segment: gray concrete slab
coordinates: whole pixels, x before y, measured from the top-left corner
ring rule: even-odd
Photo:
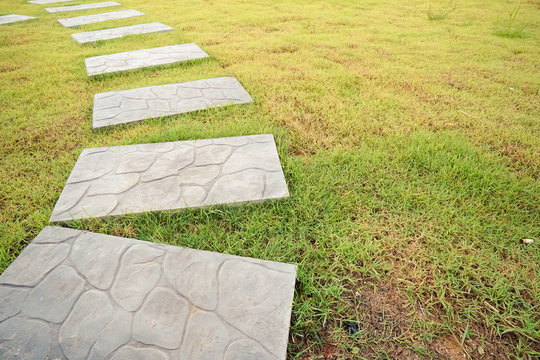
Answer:
[[[107,73],[123,71],[146,67],[169,64],[209,57],[208,54],[195,44],[191,43],[139,50],[113,54],[86,58],[85,63],[87,70],[89,76]]]
[[[24,15],[10,14],[8,15],[4,15],[0,16],[0,25],[5,24],[13,23],[32,19],[36,19],[36,17],[26,16]]]
[[[121,4],[117,2],[113,1],[109,1],[107,2],[102,2],[86,4],[51,7],[45,8],[46,11],[50,13],[58,13],[63,12],[76,11],[92,9],[107,7],[116,6],[120,6]]]
[[[99,22],[103,22],[111,20],[121,19],[139,16],[146,15],[141,12],[134,9],[127,9],[129,10],[124,10],[104,13],[88,15],[69,18],[62,19],[58,19],[58,22],[65,27],[71,27],[84,25]]]
[[[87,149],[83,150],[70,175],[50,218],[50,222],[63,222],[81,218],[115,216],[126,214],[200,207],[218,204],[232,204],[284,198],[290,196],[272,135],[253,135],[237,137],[109,147]]]
[[[198,360],[209,359],[240,360],[244,359],[271,360],[285,360],[296,272],[295,265],[216,253],[105,235],[58,227],[46,227],[23,251],[0,277],[0,359],[169,359]]]
[[[119,38],[130,35],[146,34],[173,30],[173,28],[167,25],[157,22],[149,23],[113,28],[94,31],[78,33],[72,34],[73,39],[77,41],[80,44],[112,39]]]
[[[210,79],[124,90],[96,94],[94,98],[93,119],[93,129],[145,120],[146,119],[172,115],[228,105],[249,103],[253,101],[251,97],[238,81],[232,77],[224,77]]]

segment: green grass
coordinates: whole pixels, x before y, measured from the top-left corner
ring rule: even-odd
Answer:
[[[237,207],[222,207],[72,223],[77,228],[157,242],[299,264],[288,357],[292,359],[480,358],[491,359],[532,359],[540,355],[539,279],[540,259],[540,135],[539,10],[537,1],[522,2],[518,18],[527,28],[527,38],[495,37],[492,24],[507,14],[507,1],[456,0],[456,10],[440,21],[429,21],[425,11],[436,2],[415,0],[411,2],[335,0],[320,1],[232,0],[156,1],[126,0],[120,9],[136,8],[147,16],[66,30],[55,19],[83,14],[52,14],[23,0],[0,0],[0,12],[36,16],[40,19],[0,27],[0,270],[5,269],[44,226],[82,148],[265,133],[274,133],[291,194],[289,200]],[[219,76],[236,76],[255,99],[256,103],[176,116],[95,132],[91,130],[93,94],[105,91],[193,80]],[[87,79],[84,57],[194,41],[210,54],[212,59]],[[160,21],[176,28],[173,32],[130,37],[82,47],[70,38],[70,33],[144,22]],[[358,320],[361,331],[352,339],[341,326],[344,320]],[[534,244],[521,244],[521,238],[534,238]]]
[[[526,27],[526,24],[518,23],[517,18],[523,2],[522,0],[519,0],[513,8],[509,11],[507,19],[495,30],[494,34],[498,36],[512,38],[523,38],[527,36],[524,31]]]
[[[429,20],[442,20],[447,18],[449,14],[455,11],[456,9],[456,4],[452,1],[450,1],[446,6],[435,9],[430,5],[427,14]]]

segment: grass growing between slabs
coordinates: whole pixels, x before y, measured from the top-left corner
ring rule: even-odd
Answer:
[[[350,1],[157,1],[127,0],[113,10],[134,8],[148,15],[66,30],[55,19],[100,12],[104,9],[50,15],[37,5],[0,0],[0,12],[38,16],[35,20],[0,27],[0,270],[5,269],[44,225],[82,148],[265,133],[274,133],[291,193],[290,200],[235,207],[225,207],[77,222],[70,226],[114,235],[299,264],[288,357],[299,359],[405,358],[490,359],[534,358],[539,355],[539,302],[540,229],[539,194],[540,137],[539,10],[537,2],[523,2],[511,27],[521,26],[522,38],[495,35],[517,2],[456,1],[445,5],[436,2]],[[254,98],[256,103],[164,118],[95,132],[91,130],[92,98],[99,92],[193,80],[220,76],[236,76]],[[211,55],[211,59],[88,79],[83,63],[86,57],[194,41]],[[158,20],[175,28],[172,32],[129,37],[83,46],[70,39],[71,33]],[[360,330],[351,338],[344,321],[357,321]],[[521,238],[534,238],[534,244],[522,245]],[[446,14],[432,21],[429,14]]]

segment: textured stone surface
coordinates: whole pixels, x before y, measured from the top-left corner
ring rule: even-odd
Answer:
[[[45,8],[46,11],[50,13],[55,13],[84,10],[99,8],[115,6],[120,6],[121,4],[117,2],[113,1],[109,1],[107,2],[102,2],[86,4],[76,5],[72,5],[53,7]]]
[[[251,340],[243,339],[238,341],[231,344],[228,348],[225,354],[224,360],[252,360],[254,359],[259,360],[270,360],[275,359],[267,353],[257,342]]]
[[[288,197],[288,190],[272,135],[254,135],[250,136],[204,140],[122,146],[83,150],[52,213],[50,220],[54,222],[60,222],[89,217],[101,217],[152,211],[180,209],[187,207],[198,207],[216,204],[226,204]],[[107,287],[106,283],[102,285],[84,270],[80,269],[97,288]],[[78,254],[76,247],[72,253],[72,258]],[[95,256],[99,256],[99,247],[96,247]]]
[[[244,360],[281,360],[285,358],[296,271],[293,265],[240,257],[61,228],[46,227],[0,277],[0,359],[123,359]],[[37,284],[29,285],[4,281],[13,271],[39,264],[42,253],[49,259],[52,247],[64,254],[67,245],[69,255],[56,265]],[[95,288],[86,274],[102,286],[112,282],[108,288]],[[39,271],[27,270],[34,274],[43,272],[41,265]],[[205,292],[211,300],[205,299]]]
[[[29,320],[18,317],[14,317],[0,323],[0,359],[4,360],[43,359],[47,358],[49,347],[49,327],[41,322],[34,320]],[[0,302],[5,301],[1,297]]]
[[[28,290],[27,288],[11,287],[4,286],[0,288],[0,299],[3,299],[2,306],[0,309],[0,322],[12,316],[17,314],[19,312],[26,297]]]
[[[217,274],[219,263],[218,259],[221,255],[209,253],[204,262],[198,261],[200,258],[196,250],[186,249],[169,251],[165,257],[164,264],[166,279],[173,287],[177,292],[186,298],[193,304],[198,307],[205,310],[215,310],[217,306],[218,289]],[[206,261],[211,258],[214,261]]]
[[[156,288],[149,295],[141,309],[135,316],[133,326],[133,337],[142,343],[160,346],[169,349],[174,349],[178,348],[183,337],[184,327],[190,311],[190,307],[187,301],[180,297],[176,292],[169,288]]]
[[[28,295],[28,300],[24,303],[23,312],[28,316],[48,321],[54,323],[59,323],[65,320],[74,303],[83,290],[85,282],[77,273],[73,268],[66,266],[59,266],[49,273],[36,287],[32,289]]]
[[[155,21],[154,23],[149,23],[127,26],[80,33],[72,34],[73,39],[81,44],[124,37],[124,36],[159,32],[170,31],[174,28]]]
[[[128,249],[124,255],[120,264],[119,272],[111,290],[112,297],[127,311],[134,311],[138,309],[146,296],[157,283],[161,275],[161,267],[156,260],[163,255],[163,251],[141,244],[137,244]]]
[[[234,104],[240,104],[252,102],[252,98],[236,79],[231,77],[222,77],[188,82],[155,86],[96,94],[94,98],[93,119],[93,129],[98,128],[144,120],[144,119],[172,115]]]
[[[89,290],[82,295],[75,305],[68,318],[61,326],[58,336],[58,340],[64,353],[68,359],[81,359],[85,358],[92,346],[106,326],[110,323],[113,318],[113,307],[106,293],[95,290]]]
[[[188,44],[175,45],[156,48],[139,50],[87,58],[85,60],[87,72],[89,76],[101,74],[128,70],[159,65],[169,64],[208,57],[208,54],[195,44],[190,43]]]
[[[36,19],[36,17],[27,16],[14,14],[10,14],[8,15],[4,15],[0,16],[0,25],[5,24],[23,21],[32,19]]]
[[[144,15],[145,14],[141,12],[133,9],[127,9],[129,10],[124,10],[104,13],[88,15],[69,18],[62,19],[58,19],[58,22],[65,27],[71,27],[94,23],[98,22],[102,22],[111,20],[127,18]]]
[[[228,343],[231,341],[228,329],[222,321],[214,313],[206,312],[196,312],[191,316],[187,325],[186,334],[186,338],[181,349],[181,359],[213,360],[222,358]],[[205,341],[200,341],[200,339],[205,339]]]
[[[112,360],[127,360],[125,359],[134,360],[161,360],[168,359],[167,355],[160,351],[156,349],[146,348],[138,348],[130,346],[125,346],[115,353],[111,359]]]
[[[127,246],[127,241],[119,240],[109,244],[105,238],[97,238],[92,241],[86,239],[92,236],[88,234],[82,234],[77,241],[75,241],[72,247],[70,257],[76,269],[87,279],[90,284],[99,289],[104,290],[108,289],[112,283],[114,274],[118,264],[120,256]],[[110,253],[105,254],[102,248],[108,248]]]
[[[98,337],[92,349],[88,358],[90,360],[98,360],[106,358],[111,353],[122,345],[127,343],[131,337],[132,314],[128,312],[117,309],[113,315],[112,319],[102,331]]]
[[[70,248],[68,244],[41,244],[43,245],[30,244],[25,250],[10,267],[6,269],[0,278],[0,284],[6,284],[28,286],[33,286],[40,282],[43,277],[53,268],[62,262],[68,255]]]
[[[268,268],[263,265],[230,259],[222,263],[218,276],[219,290],[219,296],[218,311],[227,322],[243,332],[249,331],[251,338],[255,340],[269,348],[286,348],[287,339],[267,336],[289,324],[287,319],[275,317],[270,318],[266,315],[273,312],[281,313],[289,307],[281,301],[281,294],[288,292],[288,287],[283,280],[288,275],[275,271],[268,273]],[[275,284],[271,288],[265,285],[269,283]],[[257,293],[253,293],[253,289],[258,289]],[[224,279],[228,279],[225,287]]]

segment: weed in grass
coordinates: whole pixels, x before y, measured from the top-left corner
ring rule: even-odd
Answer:
[[[522,5],[522,0],[520,0],[515,6],[514,8],[509,11],[507,20],[502,23],[494,32],[494,34],[501,37],[514,38],[525,38],[526,34],[524,31],[526,27],[526,24],[517,24],[516,22],[518,14]]]
[[[428,19],[432,21],[437,20],[442,20],[447,18],[449,14],[455,11],[457,7],[457,5],[453,2],[455,1],[450,1],[444,8],[440,8],[437,10],[433,10],[431,4],[429,7],[427,11],[427,13]]]

